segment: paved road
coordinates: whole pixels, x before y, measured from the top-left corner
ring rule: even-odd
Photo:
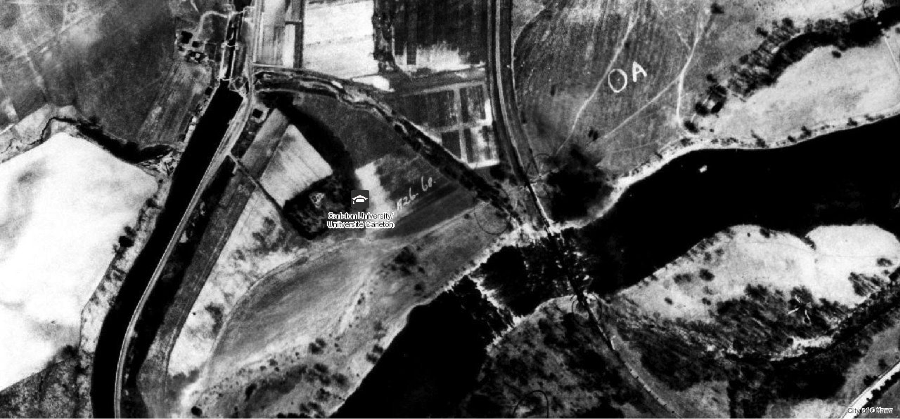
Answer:
[[[873,398],[873,392],[878,389],[887,390],[887,383],[891,378],[900,373],[900,360],[889,369],[889,370],[885,372],[850,403],[841,418],[854,418],[858,417],[862,408],[866,407]]]

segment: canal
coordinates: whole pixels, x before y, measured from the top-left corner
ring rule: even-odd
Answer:
[[[122,287],[103,323],[94,357],[91,391],[91,398],[95,417],[114,417],[115,390],[118,360],[131,318],[139,303],[140,299],[164,253],[191,201],[224,136],[230,122],[242,101],[242,97],[222,84],[215,91],[206,110],[200,119],[173,174],[172,185],[164,207],[146,244],[123,281]]]

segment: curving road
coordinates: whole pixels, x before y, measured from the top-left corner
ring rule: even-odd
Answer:
[[[207,149],[196,156],[189,156],[187,151],[175,174],[172,192],[156,229],[126,279],[114,307],[105,321],[95,357],[95,367],[91,390],[95,417],[121,417],[123,392],[131,343],[137,333],[136,327],[148,299],[157,284],[166,261],[176,245],[203,193],[226,158],[232,141],[240,132],[241,126],[249,111],[248,101],[234,102],[236,93],[227,91],[227,80],[223,80],[196,130],[191,136],[189,147],[206,143]],[[491,103],[495,117],[495,130],[500,146],[509,158],[513,174],[525,189],[527,214],[531,222],[554,238],[558,252],[564,260],[567,246],[549,220],[525,171],[525,165],[535,161],[520,120],[516,101],[512,63],[511,26],[512,0],[489,0],[489,43],[488,82],[490,86]],[[225,126],[203,127],[203,118],[216,113],[224,114],[227,118]],[[615,347],[594,318],[594,323],[616,356]],[[224,108],[213,109],[220,94],[232,96],[224,100]],[[179,176],[179,171],[202,172],[202,176]],[[638,377],[633,377],[656,399],[666,406]],[[227,79],[233,70],[224,67],[219,76]],[[582,304],[588,306],[583,294],[578,293]]]
[[[840,418],[845,419],[856,418],[862,413],[862,409],[866,407],[874,398],[874,392],[879,389],[883,391],[887,390],[889,381],[900,372],[900,360],[887,371],[880,375],[877,379],[849,404],[847,408]]]
[[[509,156],[515,176],[527,187],[531,202],[529,206],[540,214],[531,214],[536,226],[544,228],[563,267],[575,266],[570,246],[549,219],[524,169],[523,161],[532,164],[536,164],[528,139],[523,129],[516,100],[513,64],[513,49],[511,37],[512,7],[512,0],[491,0],[489,16],[490,50],[490,61],[488,65],[488,78],[491,85],[492,103],[497,122],[496,131],[502,147]],[[632,385],[643,390],[658,404],[657,411],[661,416],[670,415],[677,418],[677,412],[646,383],[635,370],[631,368],[617,349],[615,344],[592,311],[587,297],[581,290],[571,271],[566,277],[578,301],[586,310],[591,324],[600,335],[614,358],[625,368],[632,379]]]

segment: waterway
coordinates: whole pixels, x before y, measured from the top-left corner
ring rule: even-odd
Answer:
[[[122,287],[102,326],[95,354],[91,387],[91,398],[95,417],[114,417],[115,390],[118,359],[130,320],[155,270],[190,203],[227,130],[229,123],[234,116],[242,100],[241,96],[227,89],[226,85],[220,85],[215,91],[207,108],[197,125],[174,173],[170,192],[152,234],[123,281]]]
[[[629,189],[610,212],[585,228],[564,232],[569,242],[581,248],[583,267],[594,277],[593,290],[604,295],[634,284],[681,255],[702,240],[732,225],[753,224],[802,236],[817,226],[871,223],[900,235],[900,163],[900,116],[868,125],[827,135],[794,146],[772,150],[711,150],[694,152],[677,159]],[[487,355],[485,343],[499,334],[492,311],[460,310],[468,299],[464,293],[447,291],[431,303],[413,311],[407,326],[388,348],[382,359],[336,416],[372,415],[377,416],[444,416],[453,413],[456,404],[476,387],[478,373]]]
[[[730,226],[750,224],[792,233],[801,237],[816,227],[826,225],[874,224],[900,235],[900,212],[896,208],[900,199],[900,117],[894,117],[865,126],[833,133],[785,148],[768,150],[709,150],[694,152],[673,161],[646,179],[632,186],[606,215],[583,229],[566,231],[566,236],[581,244],[588,257],[585,261],[597,292],[608,293],[639,281],[686,252],[700,241]]]

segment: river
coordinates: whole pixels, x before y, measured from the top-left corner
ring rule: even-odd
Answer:
[[[687,251],[700,241],[730,226],[748,224],[789,232],[801,237],[817,226],[862,223],[875,224],[895,234],[900,234],[899,212],[895,209],[900,199],[900,134],[900,117],[895,116],[872,124],[826,135],[786,148],[767,150],[707,150],[690,153],[673,161],[644,180],[632,186],[606,215],[583,229],[566,231],[566,236],[581,244],[588,256],[587,269],[594,278],[594,290],[601,293],[612,292],[641,280]]]
[[[837,132],[786,148],[767,150],[710,150],[693,152],[675,160],[647,178],[632,186],[605,216],[580,230],[568,230],[563,233],[585,253],[581,261],[594,278],[593,289],[600,293],[611,293],[637,282],[684,253],[700,241],[728,227],[740,224],[753,224],[801,235],[821,225],[871,223],[900,235],[900,212],[895,207],[900,199],[900,167],[895,162],[900,153],[900,116],[861,127]],[[387,349],[383,358],[336,416],[372,415],[377,416],[442,416],[453,413],[456,404],[476,387],[478,372],[487,356],[485,343],[497,335],[496,310],[466,310],[464,301],[478,301],[469,294],[449,290],[432,302],[413,311],[405,328]]]

